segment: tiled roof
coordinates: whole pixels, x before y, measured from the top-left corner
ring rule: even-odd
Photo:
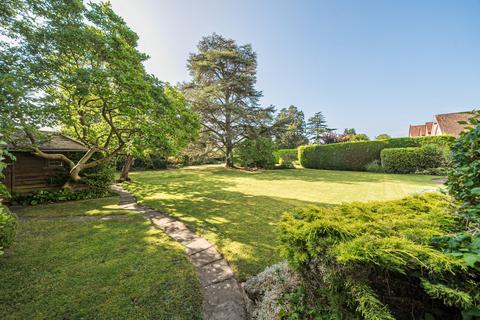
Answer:
[[[466,125],[460,124],[457,122],[462,121],[467,121],[475,115],[471,113],[450,113],[444,114],[435,115],[435,118],[442,133],[443,134],[458,136],[461,132],[465,130]]]
[[[410,125],[409,130],[409,136],[412,137],[421,136],[425,136],[426,134],[426,125],[424,124],[422,125]]]
[[[426,131],[429,136],[432,132],[433,122],[426,122]]]
[[[47,132],[43,132],[39,145],[39,149],[43,151],[70,151],[74,152],[79,151],[87,151],[87,148],[79,142],[73,139],[58,133]],[[7,144],[7,149],[10,151],[26,151],[30,149],[31,145],[30,140],[26,137],[24,133],[18,132],[15,136],[12,143]]]

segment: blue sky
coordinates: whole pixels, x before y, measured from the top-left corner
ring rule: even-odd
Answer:
[[[185,64],[189,53],[194,51],[201,37],[215,32],[234,39],[240,44],[251,43],[258,56],[258,89],[264,93],[261,103],[266,106],[272,104],[279,108],[294,104],[305,112],[307,117],[318,111],[322,111],[331,127],[342,129],[352,127],[371,136],[386,132],[394,136],[406,136],[409,124],[431,121],[434,114],[468,110],[480,106],[480,1],[412,1],[398,0],[358,1],[214,0],[112,0],[113,7],[140,36],[140,49],[151,56],[145,67],[160,79],[174,83],[190,79]]]

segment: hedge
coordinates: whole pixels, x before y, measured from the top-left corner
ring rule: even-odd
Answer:
[[[452,136],[432,136],[430,137],[406,138],[396,138],[381,140],[370,141],[348,142],[323,145],[308,145],[299,147],[298,154],[301,165],[306,168],[340,170],[345,170],[364,171],[366,166],[373,161],[381,159],[380,153],[383,149],[392,148],[419,147],[430,144],[435,144],[441,146],[446,146],[451,144],[456,139]]]
[[[471,257],[449,253],[442,245],[441,238],[464,229],[463,223],[455,213],[456,207],[448,196],[437,194],[424,194],[393,201],[346,204],[331,208],[321,207],[308,207],[295,209],[284,216],[280,225],[281,253],[302,276],[303,287],[307,289],[307,305],[297,309],[310,310],[321,319],[450,319],[469,319],[469,315],[480,316],[480,271],[471,261]]]
[[[296,149],[280,149],[275,151],[274,150],[273,154],[275,158],[275,162],[278,163],[279,163],[283,155],[288,154],[294,162],[298,160],[298,150]]]
[[[438,168],[443,166],[445,162],[444,154],[441,148],[434,145],[428,145],[424,147],[394,148],[389,148],[381,150],[381,163],[386,173],[413,173],[427,169]]]

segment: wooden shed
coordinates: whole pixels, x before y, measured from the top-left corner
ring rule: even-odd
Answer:
[[[50,190],[59,188],[63,185],[58,181],[68,173],[68,166],[61,161],[44,159],[33,154],[29,148],[27,139],[22,139],[21,143],[9,144],[7,147],[8,151],[15,156],[15,160],[8,162],[5,174],[4,183],[10,192],[20,193],[41,190]],[[58,153],[67,154],[78,153],[79,157],[84,154],[87,150],[80,142],[60,134],[54,133],[46,133],[44,142],[39,145],[39,149],[46,153]]]

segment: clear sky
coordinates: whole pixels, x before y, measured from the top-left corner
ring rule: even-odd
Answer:
[[[272,104],[279,108],[294,104],[306,113],[307,117],[318,111],[323,112],[330,127],[338,128],[355,127],[357,131],[373,136],[385,132],[395,136],[407,136],[408,125],[432,120],[434,114],[468,110],[480,106],[480,1],[355,0],[350,1],[238,0],[112,0],[113,7],[140,36],[140,49],[151,56],[145,67],[162,80],[174,83],[190,79],[185,64],[189,53],[194,51],[201,37],[215,32],[234,39],[240,44],[251,43],[258,56],[258,79],[257,88],[263,92],[262,104],[267,106]]]

